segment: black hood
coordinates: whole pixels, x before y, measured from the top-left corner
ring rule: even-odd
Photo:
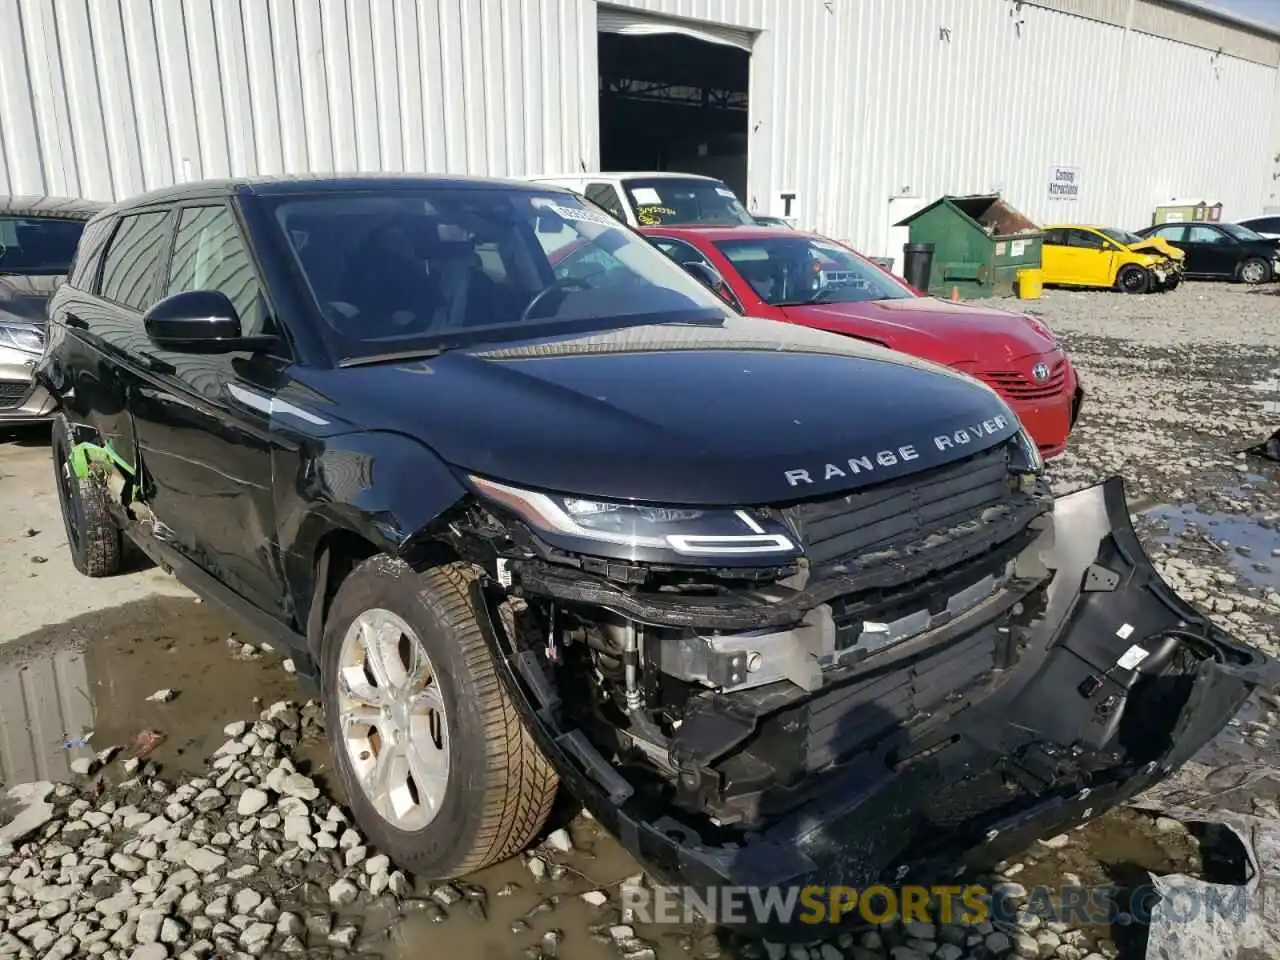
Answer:
[[[454,467],[523,487],[610,498],[704,505],[759,504],[834,494],[952,461],[1009,438],[1019,429],[1016,417],[993,391],[963,375],[902,354],[836,335],[768,321],[736,318],[719,325],[652,325],[576,337],[447,352],[429,360],[300,373],[299,377],[365,428],[394,430],[422,440]]]
[[[35,325],[43,329],[46,323],[46,303],[64,280],[65,276],[34,276],[11,274],[0,274],[0,319],[15,319]]]

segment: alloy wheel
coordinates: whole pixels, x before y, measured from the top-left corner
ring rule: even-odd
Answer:
[[[340,652],[337,695],[341,742],[345,745],[357,782],[380,817],[401,831],[418,831],[428,826],[437,817],[446,796],[450,768],[448,719],[440,686],[420,638],[402,618],[384,609],[370,609],[355,618],[345,635]]]

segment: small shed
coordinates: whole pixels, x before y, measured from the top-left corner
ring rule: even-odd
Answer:
[[[944,196],[894,225],[908,228],[910,243],[932,243],[934,248],[928,293],[940,296],[950,296],[954,290],[962,297],[1004,296],[1013,294],[1019,270],[1041,267],[1042,230],[1038,226],[995,194]]]
[[[1157,206],[1153,215],[1152,225],[1167,223],[1194,222],[1220,222],[1222,214],[1222,202],[1175,198],[1164,204]]]

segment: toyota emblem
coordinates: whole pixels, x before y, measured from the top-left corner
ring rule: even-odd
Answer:
[[[1036,364],[1032,370],[1032,374],[1035,380],[1041,382],[1047,380],[1050,374],[1049,366],[1045,363],[1041,362]]]

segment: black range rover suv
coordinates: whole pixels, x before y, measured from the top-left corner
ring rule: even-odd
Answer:
[[[458,876],[521,850],[544,822],[563,783],[659,878],[687,883],[772,884],[950,877],[1101,812],[1170,772],[1222,727],[1271,668],[1269,659],[1225,635],[1163,584],[1135,538],[1119,479],[1053,501],[1038,453],[1000,397],[976,381],[932,364],[833,334],[740,317],[631,230],[568,192],[538,184],[439,178],[360,177],[194,183],[136,198],[93,218],[52,308],[51,338],[37,375],[61,403],[52,449],[71,551],[85,575],[114,574],[125,536],[196,591],[244,615],[285,649],[321,692],[336,769],[361,827],[402,866],[433,878]],[[557,275],[555,252],[571,242],[590,245],[595,272]]]

